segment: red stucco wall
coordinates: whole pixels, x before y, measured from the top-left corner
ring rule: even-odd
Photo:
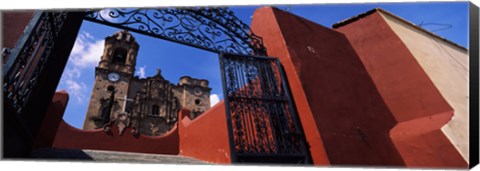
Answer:
[[[336,29],[345,34],[358,54],[373,79],[386,103],[389,107],[398,122],[406,121],[451,110],[453,110],[444,99],[418,63],[403,43],[377,12],[366,17],[342,27]]]
[[[131,129],[126,129],[122,136],[118,134],[118,128],[114,126],[112,128],[112,133],[107,133],[102,130],[88,131],[84,130],[80,130],[69,125],[62,120],[58,128],[55,140],[52,147],[55,148],[80,149],[108,150],[113,151],[136,152],[141,153],[164,154],[171,154],[175,155],[179,153],[178,132],[177,127],[175,127],[169,132],[160,137],[153,137],[141,135],[136,136],[132,134]]]
[[[311,146],[311,153],[317,164],[328,160],[318,158],[327,158],[332,165],[386,165],[401,166],[405,164],[389,136],[389,130],[395,126],[396,121],[383,101],[362,62],[343,34],[304,19],[276,9],[268,8],[261,8],[256,11],[252,23],[252,30],[263,38],[266,47],[270,56],[279,57],[284,65],[303,126],[308,140]],[[322,150],[324,146],[326,153]]]
[[[193,120],[189,119],[189,110],[184,110],[180,111],[179,116],[180,154],[186,156],[190,156],[202,160],[214,163],[224,164],[231,163],[230,154],[230,149],[228,137],[228,131],[226,122],[225,107],[223,101],[217,104],[203,114]]]
[[[67,91],[61,90],[63,91],[56,92],[53,97],[52,101],[47,110],[47,114],[43,121],[38,135],[33,148],[47,148],[52,147],[54,141],[56,136],[57,130],[59,126],[63,121],[63,115],[65,111],[69,99]]]
[[[15,45],[18,39],[23,32],[26,26],[32,17],[33,16],[33,12],[29,11],[24,11],[26,12],[2,12],[2,43],[2,47],[4,47],[13,48]]]
[[[411,53],[400,39],[388,25],[378,11],[374,13],[341,27],[336,30],[345,34],[357,53],[375,84],[381,96],[391,112],[397,123],[390,133],[390,135],[396,147],[399,151],[406,165],[410,167],[466,167],[467,163],[463,159],[451,143],[440,130],[451,118],[453,114],[452,108],[445,100]]]

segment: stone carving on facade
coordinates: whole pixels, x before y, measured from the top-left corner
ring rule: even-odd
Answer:
[[[106,117],[106,120],[110,121],[119,128],[121,134],[125,129],[130,127],[136,133],[152,136],[159,136],[171,130],[178,121],[178,112],[183,108],[193,111],[192,119],[196,117],[210,108],[210,93],[211,89],[208,85],[208,81],[203,79],[198,79],[187,76],[180,77],[178,84],[173,84],[161,75],[161,71],[159,68],[154,76],[143,78],[134,75],[137,56],[139,45],[131,34],[127,30],[123,30],[105,38],[104,52],[98,65],[95,69],[95,81],[83,129],[90,130],[101,128],[105,126],[104,120],[97,120],[102,116]],[[107,89],[111,88],[115,90],[113,93]]]
[[[118,128],[119,130],[119,134],[122,135],[125,128],[129,126],[130,119],[129,118],[127,114],[128,113],[122,112],[118,112],[114,114],[116,115],[115,116],[114,123]]]

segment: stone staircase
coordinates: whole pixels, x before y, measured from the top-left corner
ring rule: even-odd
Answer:
[[[124,162],[135,163],[147,163],[170,164],[210,164],[190,157],[175,155],[167,155],[151,154],[143,153],[121,152],[111,151],[93,150],[61,149],[36,149],[31,153],[31,157],[35,159],[44,160],[54,160],[59,161],[63,160],[72,161],[88,161],[109,162],[113,162],[120,163]]]

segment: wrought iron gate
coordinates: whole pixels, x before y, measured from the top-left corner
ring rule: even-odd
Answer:
[[[264,57],[241,55],[220,54],[220,63],[222,71],[222,78],[224,89],[224,100],[226,108],[227,118],[231,148],[232,162],[284,163],[311,163],[302,129],[287,86],[285,77],[278,58]]]

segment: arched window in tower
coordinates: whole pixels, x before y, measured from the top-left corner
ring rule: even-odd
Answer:
[[[157,116],[159,115],[159,106],[157,105],[152,105],[152,111],[151,109],[152,113],[150,114]]]
[[[112,62],[118,64],[125,64],[127,55],[127,50],[123,48],[119,48],[115,49]]]

